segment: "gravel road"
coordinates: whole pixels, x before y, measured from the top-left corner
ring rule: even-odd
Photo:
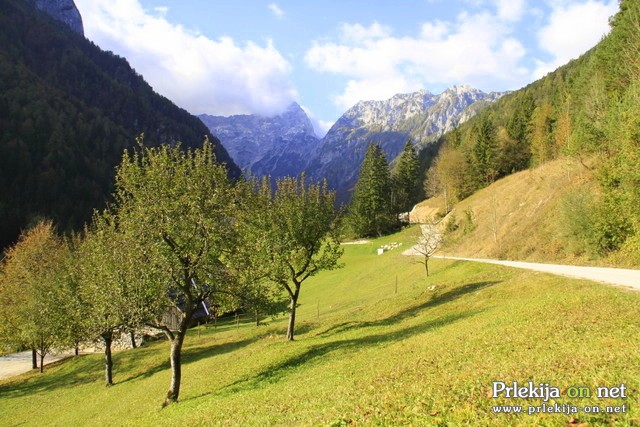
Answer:
[[[640,270],[615,268],[593,267],[574,266],[513,261],[506,261],[487,259],[464,258],[460,257],[444,256],[436,256],[433,258],[451,259],[477,262],[481,262],[539,271],[574,278],[586,279],[609,284],[629,286],[640,290]]]
[[[4,356],[0,356],[0,380],[21,374],[32,370],[32,354],[30,350],[26,352],[16,353]],[[44,360],[45,370],[46,373],[46,366],[51,363],[73,355],[73,352],[64,353],[55,355],[47,355]],[[40,363],[39,358],[38,359],[38,363]]]

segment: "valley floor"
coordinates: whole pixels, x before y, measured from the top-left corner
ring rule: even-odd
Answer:
[[[286,319],[267,319],[268,325],[257,327],[249,320],[236,327],[232,322],[198,327],[190,332],[184,348],[183,383],[179,404],[159,409],[170,380],[167,342],[153,342],[137,349],[115,353],[115,386],[104,388],[102,355],[83,355],[53,366],[42,375],[31,372],[11,379],[0,380],[0,425],[218,425],[233,426],[450,425],[568,426],[572,419],[593,426],[627,426],[640,424],[640,323],[640,292],[592,282],[503,266],[437,258],[430,263],[431,275],[398,248],[376,256],[376,247],[400,241],[405,249],[415,243],[414,228],[401,233],[358,245],[345,245],[344,268],[316,275],[302,286],[296,342],[285,342]],[[495,381],[543,384],[559,387],[563,396],[544,402],[539,398],[491,397]],[[620,413],[559,413],[511,414],[497,413],[494,408],[509,405],[537,408],[544,404],[570,407],[625,407]],[[618,387],[624,383],[628,391],[625,398],[599,398],[594,394],[598,387]],[[566,392],[574,385],[592,391],[591,397],[571,398]]]

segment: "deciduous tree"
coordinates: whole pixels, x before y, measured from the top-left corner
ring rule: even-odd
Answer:
[[[178,147],[142,148],[125,156],[117,172],[115,199],[115,212],[120,217],[120,226],[148,251],[149,262],[139,265],[139,269],[153,269],[165,286],[163,292],[182,315],[177,330],[172,330],[168,324],[158,322],[154,325],[164,331],[171,344],[170,359],[172,371],[171,383],[165,399],[165,405],[178,400],[181,382],[181,357],[184,340],[197,308],[231,285],[230,276],[225,265],[227,254],[234,249],[237,226],[235,189],[228,179],[226,169],[216,162],[213,145],[206,140],[201,149],[185,151]]]
[[[437,223],[433,221],[430,221],[419,226],[419,233],[417,238],[417,242],[413,249],[421,256],[421,262],[425,267],[426,276],[429,276],[429,272],[428,263],[430,259],[442,245],[443,239],[441,234],[437,228]]]
[[[86,328],[93,337],[99,337],[104,341],[105,382],[107,386],[113,384],[112,342],[125,331],[138,328],[147,323],[154,321],[165,312],[168,304],[163,276],[159,274],[156,269],[143,267],[152,261],[149,251],[123,229],[120,228],[118,217],[110,211],[106,210],[95,214],[92,224],[86,231],[78,252],[79,258],[78,275],[80,284],[79,289],[82,301],[86,307]]]
[[[274,195],[263,199],[261,212],[267,220],[265,239],[267,243],[265,257],[268,269],[269,279],[283,287],[290,298],[290,307],[287,340],[293,340],[297,306],[302,284],[305,280],[323,270],[330,270],[340,267],[339,259],[343,251],[336,237],[332,231],[336,215],[334,204],[335,200],[335,193],[327,188],[326,183],[307,185],[304,175],[299,178],[286,177],[277,181],[277,187]]]
[[[35,349],[40,359],[40,371],[43,372],[43,362],[45,357],[54,348],[61,349],[69,343],[65,334],[67,325],[70,320],[69,311],[75,309],[72,305],[73,299],[70,293],[66,260],[68,248],[63,240],[55,233],[53,225],[50,221],[40,221],[20,237],[19,241],[6,252],[3,267],[2,291],[0,295],[0,311],[1,321],[11,328],[13,343]]]

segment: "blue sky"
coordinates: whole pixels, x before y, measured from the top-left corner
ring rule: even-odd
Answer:
[[[294,100],[307,111],[320,135],[346,110],[360,100],[387,99],[395,94],[425,89],[437,94],[452,85],[467,84],[487,92],[518,89],[581,54],[596,44],[608,30],[608,18],[618,10],[617,0],[434,0],[375,1],[353,0],[332,1],[290,0],[268,1],[140,0],[74,0],[83,17],[86,36],[101,47],[127,58],[132,65],[156,90],[193,114],[231,115],[253,113],[271,116],[282,111]]]

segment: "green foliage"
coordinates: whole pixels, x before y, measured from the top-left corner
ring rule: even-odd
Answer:
[[[576,255],[580,255],[584,254],[591,255],[599,253],[597,232],[598,202],[592,193],[581,188],[567,194],[563,199],[560,206],[560,213],[559,224],[569,244],[569,249]]]
[[[456,143],[446,144],[427,174],[429,194],[444,194],[447,207],[452,200],[466,197],[496,179],[533,165],[540,165],[563,154],[577,157],[586,168],[598,168],[602,193],[589,215],[593,227],[574,224],[567,229],[567,234],[580,251],[595,252],[603,255],[623,249],[631,255],[640,231],[637,211],[640,204],[638,169],[638,117],[640,69],[640,3],[628,0],[620,2],[620,11],[611,19],[612,31],[591,51],[522,89],[506,95],[444,137]],[[457,167],[453,173],[445,166],[453,163],[452,150],[459,157],[464,157],[468,165]],[[579,204],[573,199],[564,209],[569,212]]]
[[[161,410],[150,396],[162,393],[168,376],[160,371],[167,363],[163,342],[151,342],[139,349],[114,353],[115,363],[120,366],[118,386],[108,389],[94,379],[100,373],[101,355],[85,355],[50,368],[46,376],[27,375],[0,381],[0,408],[3,424],[14,425],[30,424],[36,412],[42,425],[213,425],[246,426],[285,425],[329,425],[342,419],[355,425],[548,426],[567,425],[569,418],[565,413],[512,416],[493,414],[491,406],[512,404],[513,399],[493,399],[486,396],[493,380],[526,384],[533,376],[560,387],[577,383],[591,388],[634,383],[640,375],[640,336],[637,332],[638,293],[611,286],[492,265],[439,259],[431,259],[431,276],[426,279],[423,267],[395,250],[375,256],[375,248],[394,241],[410,246],[412,229],[362,245],[346,245],[342,269],[320,273],[309,280],[300,299],[299,322],[306,326],[294,346],[276,338],[286,327],[286,318],[255,329],[251,321],[241,322],[238,329],[232,321],[219,320],[217,328],[201,326],[186,338],[184,353],[184,389],[181,403]],[[582,414],[579,421],[593,425],[633,425],[640,412],[638,405],[629,405],[625,414]],[[557,404],[622,405],[624,401],[595,399],[565,400],[564,394]],[[103,408],[118,408],[117,418]]]
[[[392,230],[398,223],[391,198],[392,192],[392,183],[386,157],[380,146],[371,143],[368,149],[360,170],[359,179],[353,194],[349,210],[349,216],[354,230],[358,236],[379,236]]]
[[[419,161],[413,144],[410,140],[406,143],[393,176],[394,197],[395,209],[398,212],[409,212],[419,200],[420,196],[420,168]]]
[[[498,173],[498,156],[497,131],[490,116],[486,116],[472,128],[472,144],[470,155],[470,162],[474,175],[475,180],[482,186],[488,185],[494,181]]]
[[[239,309],[254,313],[258,324],[261,316],[275,316],[286,311],[289,301],[281,286],[269,280],[269,267],[270,241],[268,237],[272,223],[267,211],[271,209],[272,197],[272,191],[269,177],[264,177],[260,182],[253,180],[247,183],[240,182],[236,183],[236,187],[239,192],[236,218],[238,229],[236,245],[233,251],[228,252],[226,260],[227,267],[236,288],[228,297],[226,303],[227,307],[235,305]]]
[[[145,275],[153,278],[160,284],[158,297],[167,297],[179,315],[178,325],[174,325],[171,319],[157,319],[155,326],[164,331],[171,343],[172,380],[164,403],[169,404],[178,400],[181,381],[181,349],[188,329],[199,306],[208,301],[223,310],[227,298],[215,298],[234,292],[236,283],[228,267],[229,256],[236,244],[239,225],[237,219],[238,191],[227,178],[227,170],[216,161],[213,144],[206,140],[200,149],[183,151],[179,146],[144,147],[139,138],[140,149],[130,154],[126,153],[117,171],[115,199],[113,214],[117,219],[117,227],[143,249],[144,261],[138,264],[138,268],[146,270]]]
[[[78,307],[75,291],[69,275],[69,248],[61,238],[57,236],[50,221],[42,221],[22,235],[19,241],[6,252],[2,267],[2,288],[0,288],[0,321],[6,325],[3,326],[5,343],[13,347],[21,346],[25,348],[37,350],[42,360],[54,347],[61,349],[69,347],[77,342],[70,342],[70,332],[73,326],[72,322],[78,318]]]
[[[285,289],[290,298],[290,318],[287,339],[294,340],[295,314],[302,282],[324,270],[332,270],[340,267],[339,260],[343,251],[333,230],[336,218],[335,203],[335,192],[328,190],[326,183],[308,185],[303,174],[300,178],[286,177],[278,180],[275,194],[271,195],[266,179],[262,187],[259,214],[263,217],[264,234],[258,246],[263,248],[262,257],[268,278]]]
[[[134,330],[152,322],[166,311],[167,305],[166,289],[161,277],[154,269],[140,268],[152,262],[149,251],[118,224],[118,217],[108,210],[95,214],[91,227],[85,234],[78,251],[79,259],[78,274],[82,299],[86,306],[85,320],[88,328],[94,338],[107,334],[118,334],[127,330]]]
[[[119,226],[137,242],[149,250],[147,268],[155,269],[170,289],[192,299],[193,304],[198,304],[212,294],[217,287],[223,289],[228,284],[224,264],[225,254],[235,246],[237,224],[234,220],[237,206],[234,188],[227,178],[226,169],[216,162],[211,143],[205,142],[201,149],[183,151],[179,146],[143,147],[138,151],[125,155],[117,173],[115,200]]]
[[[463,234],[467,234],[471,232],[477,228],[477,225],[474,212],[470,209],[466,209],[465,211],[464,209],[464,216],[462,226],[463,230]]]
[[[445,232],[448,233],[453,233],[458,230],[459,226],[457,216],[453,213],[451,213],[445,224]]]

